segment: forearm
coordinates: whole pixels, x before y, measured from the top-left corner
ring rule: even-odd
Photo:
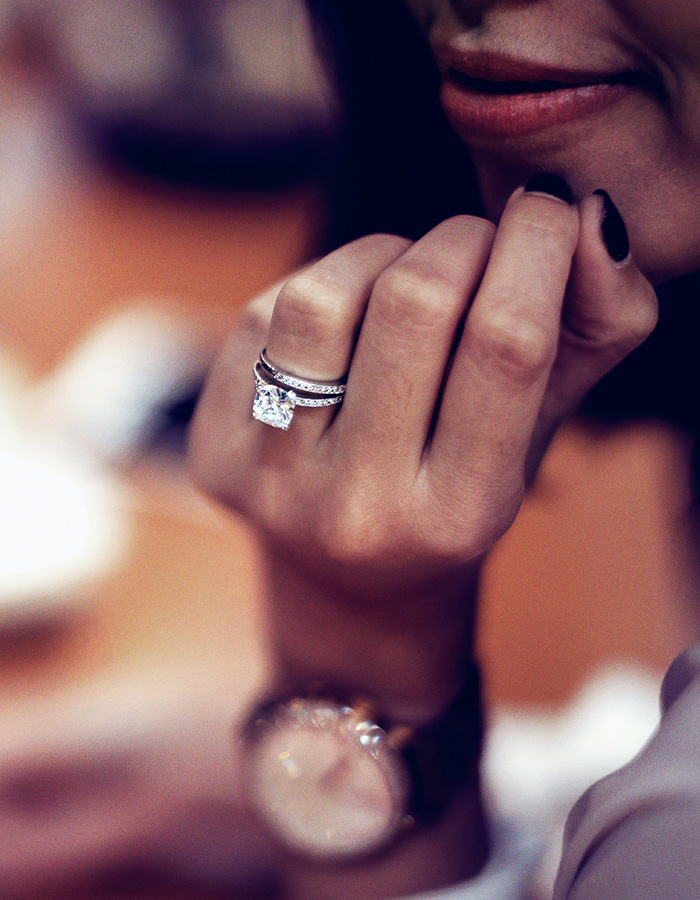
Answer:
[[[472,650],[474,595],[478,575],[473,568],[439,587],[444,602],[447,594],[464,609],[461,628],[455,628],[455,619],[446,628],[442,617],[436,617],[428,593],[423,603],[407,602],[416,620],[405,622],[388,613],[397,598],[386,596],[387,616],[377,615],[376,602],[382,602],[379,591],[370,616],[362,613],[363,599],[334,596],[333,583],[318,584],[285,567],[276,553],[269,575],[270,627],[277,663],[276,680],[285,691],[298,689],[302,695],[313,685],[371,697],[391,719],[415,727],[438,718],[473,671]],[[292,900],[335,900],[396,897],[432,890],[473,877],[481,868],[488,853],[481,796],[477,736],[471,758],[464,758],[464,782],[439,820],[427,826],[419,824],[374,858],[345,866],[317,865],[283,853],[282,860],[286,897]],[[475,735],[481,735],[481,709],[476,705],[471,726]]]
[[[267,552],[267,590],[269,601],[269,632],[279,678],[304,687],[321,680],[330,686],[377,697],[392,716],[416,723],[434,718],[450,702],[473,665],[474,619],[480,567],[467,566],[433,583],[404,585],[399,591],[359,589],[350,596],[331,579],[315,578],[286,563],[276,547]],[[444,614],[447,604],[458,611],[453,615]]]

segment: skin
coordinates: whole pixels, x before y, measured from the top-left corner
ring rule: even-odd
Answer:
[[[514,520],[527,484],[554,430],[590,386],[649,333],[656,319],[655,292],[630,258],[621,266],[610,258],[600,236],[601,198],[592,196],[573,207],[553,197],[516,190],[496,227],[487,221],[465,216],[445,221],[415,244],[393,236],[371,235],[340,249],[250,305],[213,372],[192,431],[192,462],[201,484],[254,523],[268,549],[270,618],[280,680],[300,683],[319,678],[379,697],[391,716],[415,724],[434,718],[454,694],[471,653],[477,579],[483,557]],[[428,832],[412,837],[408,862],[405,844],[368,870],[367,896],[386,897],[448,883],[475,873],[483,862],[485,847],[477,784],[458,803],[449,833]],[[263,344],[276,365],[312,379],[336,378],[349,368],[347,396],[340,410],[304,410],[287,433],[261,425],[250,417],[252,366]],[[289,897],[356,897],[358,871],[326,873],[289,862]],[[449,838],[472,834],[471,852]],[[445,379],[455,337],[463,320],[465,324]]]
[[[516,139],[470,141],[488,211],[497,219],[509,192],[534,171],[554,171],[566,178],[579,198],[602,186],[608,189],[626,220],[638,265],[655,284],[682,272],[696,271],[700,262],[700,231],[697,227],[697,210],[700,193],[700,4],[693,0],[670,4],[657,0],[541,0],[520,3],[459,0],[405,0],[426,34],[433,49],[450,40],[469,52],[488,50],[539,62],[549,62],[587,71],[642,71],[650,82],[627,99],[593,118]]]
[[[202,485],[254,523],[268,549],[270,618],[280,677],[287,682],[319,678],[376,694],[397,718],[417,722],[436,716],[453,693],[472,648],[476,587],[481,560],[516,517],[524,492],[555,429],[596,381],[648,335],[656,319],[656,300],[651,284],[700,267],[700,230],[696,225],[700,183],[700,2],[669,5],[661,0],[524,0],[407,0],[439,58],[443,44],[598,72],[643,72],[642,86],[590,116],[498,140],[453,123],[470,146],[490,222],[464,216],[444,222],[415,244],[382,234],[363,238],[318,262],[248,308],[212,376],[193,430],[193,466]],[[357,896],[358,879],[371,872],[361,896],[386,897],[443,885],[477,872],[486,851],[477,785],[456,803],[456,818],[441,833],[423,832],[372,867],[330,874],[288,861],[288,895],[328,899]],[[252,381],[250,371],[262,345],[277,366],[310,379],[334,379],[349,372],[346,398],[340,410],[301,410],[288,434],[251,420]],[[606,187],[627,221],[633,253],[622,265],[612,262],[601,239],[601,200],[591,192]],[[578,202],[571,206],[549,196],[523,193],[517,186],[539,171],[566,177]]]

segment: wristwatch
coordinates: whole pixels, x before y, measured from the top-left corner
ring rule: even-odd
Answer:
[[[477,771],[483,733],[478,672],[474,666],[456,697],[437,720],[416,728],[393,722],[380,715],[378,704],[364,697],[345,700],[339,692],[326,689],[286,695],[279,693],[258,705],[241,733],[244,788],[250,809],[274,841],[287,851],[320,864],[341,863],[376,855],[392,844],[407,829],[436,821]]]

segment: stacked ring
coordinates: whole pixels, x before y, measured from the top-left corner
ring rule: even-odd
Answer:
[[[334,381],[320,382],[306,380],[277,368],[269,361],[264,348],[254,367],[256,391],[252,412],[253,418],[270,426],[286,430],[290,427],[295,407],[325,407],[340,404],[343,400],[347,382],[342,379]]]

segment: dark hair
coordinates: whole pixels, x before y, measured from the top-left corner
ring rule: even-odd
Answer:
[[[631,419],[655,419],[665,421],[695,436],[693,470],[696,507],[700,505],[700,383],[700,276],[695,274],[673,280],[658,289],[659,305],[659,323],[650,338],[628,357],[590,392],[582,407],[582,413],[598,421],[610,424]]]
[[[326,58],[330,61],[342,109],[341,132],[333,167],[331,220],[327,244],[330,248],[372,231],[395,233],[416,239],[440,221],[452,215],[481,211],[471,160],[465,148],[449,126],[438,101],[438,72],[420,31],[399,0],[308,0]]]
[[[334,175],[329,247],[372,231],[389,231],[416,238],[445,217],[462,212],[479,213],[481,209],[469,154],[448,125],[438,101],[438,74],[422,35],[400,0],[307,0],[321,39],[334,70],[343,113],[343,126]],[[630,419],[662,419],[695,435],[700,435],[700,275],[675,280],[659,290],[661,310],[659,324],[652,337],[603,380],[583,403],[582,413],[597,422],[611,424]],[[700,441],[696,441],[693,467],[696,498],[700,498]]]

